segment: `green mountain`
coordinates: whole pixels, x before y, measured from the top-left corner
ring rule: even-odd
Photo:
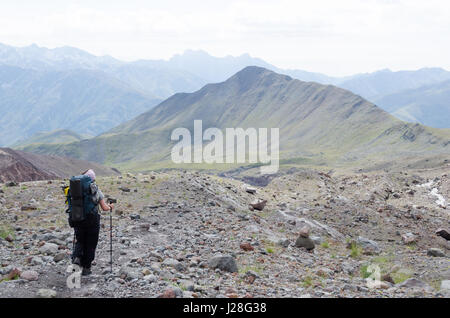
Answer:
[[[84,139],[92,138],[94,136],[86,135],[81,135],[72,131],[64,129],[48,132],[41,132],[37,133],[32,136],[13,145],[14,149],[21,149],[28,146],[32,145],[41,144],[65,144],[83,140]]]
[[[296,80],[286,75],[281,75],[260,67],[247,67],[222,83],[207,85],[197,92],[176,94],[149,111],[95,138],[65,145],[44,145],[25,149],[39,153],[62,154],[132,169],[143,169],[160,166],[168,167],[173,165],[170,160],[170,152],[174,142],[169,141],[172,130],[179,127],[186,127],[192,131],[194,120],[203,119],[203,128],[216,127],[221,129],[241,127],[246,128],[251,127],[280,128],[280,150],[283,163],[313,162],[317,164],[353,164],[363,161],[375,163],[385,160],[394,160],[401,157],[423,154],[450,154],[450,131],[429,128],[416,124],[408,124],[397,119],[361,97],[341,88]]]
[[[160,101],[139,91],[100,71],[84,70],[54,71],[38,71],[9,66],[0,66],[0,128],[0,145],[7,144],[13,144],[38,132],[62,129],[69,129],[79,134],[97,135],[150,109]]]
[[[417,89],[403,91],[393,94],[385,96],[375,100],[376,104],[391,113],[395,116],[403,120],[413,122],[417,122],[422,124],[439,128],[450,128],[450,81],[446,81],[441,83],[421,87]]]

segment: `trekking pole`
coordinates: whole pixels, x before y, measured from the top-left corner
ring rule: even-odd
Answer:
[[[110,267],[111,275],[113,272],[113,253],[112,236],[112,218],[113,208],[111,208],[110,211]],[[109,198],[108,200],[108,204],[114,203],[118,202],[114,199]]]

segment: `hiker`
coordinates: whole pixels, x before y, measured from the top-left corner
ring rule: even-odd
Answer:
[[[73,253],[72,263],[82,267],[82,275],[86,276],[91,274],[91,264],[95,257],[95,253],[98,241],[100,228],[100,222],[99,205],[103,211],[112,211],[113,207],[113,204],[106,204],[104,195],[95,183],[96,178],[95,173],[91,168],[81,175],[89,176],[92,182],[90,186],[91,190],[92,201],[94,202],[95,206],[91,213],[87,214],[86,219],[79,222],[70,224],[75,229],[76,244]]]

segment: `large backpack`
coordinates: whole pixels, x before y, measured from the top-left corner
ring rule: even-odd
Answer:
[[[70,179],[70,185],[66,193],[67,202],[68,206],[67,213],[69,213],[69,223],[71,226],[83,221],[91,214],[97,209],[97,204],[94,197],[96,193],[93,193],[93,183],[92,179],[88,176],[84,175],[74,176]]]

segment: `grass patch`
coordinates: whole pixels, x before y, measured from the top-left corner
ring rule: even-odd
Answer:
[[[263,273],[264,267],[260,266],[246,266],[244,267],[239,269],[239,273],[241,274],[245,274],[249,271],[252,271],[260,275]]]
[[[306,276],[305,278],[304,276],[302,283],[303,287],[307,288],[312,286],[314,281],[313,282],[313,278],[310,276]]]
[[[323,241],[325,242],[322,242],[320,246],[323,248],[324,248],[328,249],[330,246],[328,241]]]
[[[351,246],[351,251],[350,256],[353,258],[359,258],[361,256],[362,252],[362,248],[357,245],[356,243],[352,243]]]
[[[412,274],[407,272],[401,271],[398,272],[394,273],[391,273],[391,276],[396,285],[403,282],[412,277]]]
[[[1,226],[0,224],[0,238],[5,239],[7,238],[5,237],[12,236],[10,237],[15,238],[14,235],[14,230],[11,226],[6,224],[2,224]]]

